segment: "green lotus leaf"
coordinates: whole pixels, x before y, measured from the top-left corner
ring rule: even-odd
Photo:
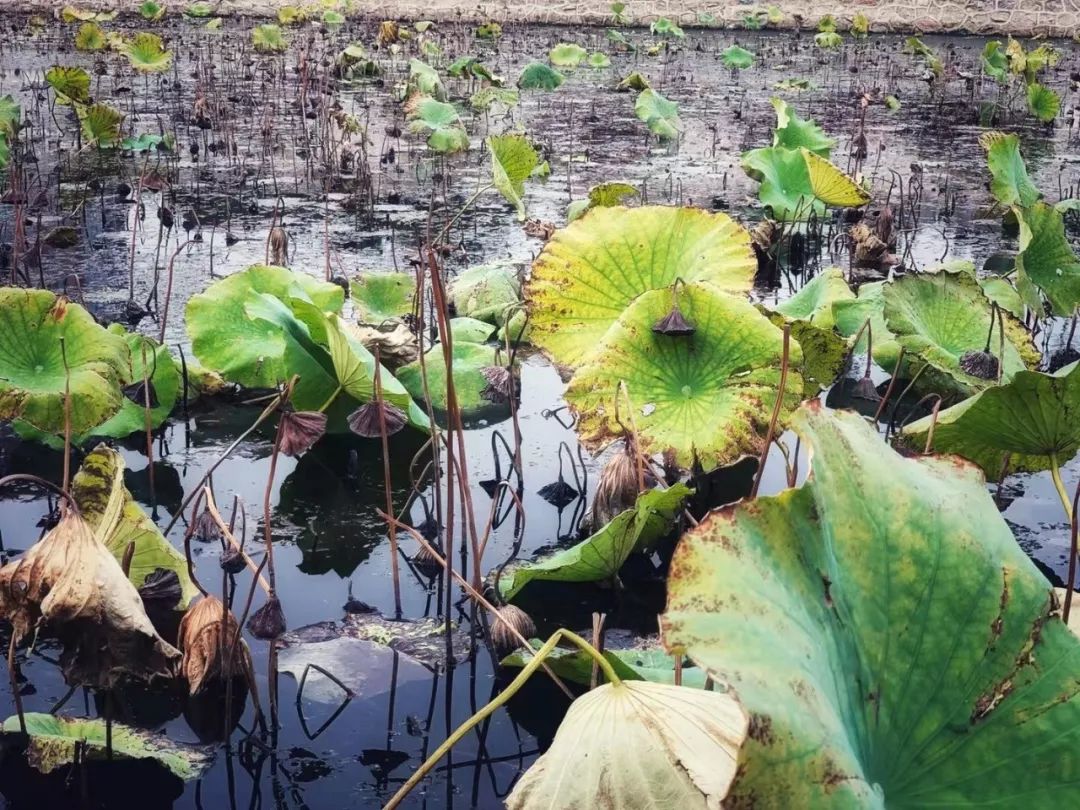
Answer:
[[[672,36],[676,38],[682,38],[686,35],[683,29],[671,20],[665,17],[660,17],[650,25],[650,32],[663,36]]]
[[[802,358],[801,364],[792,364],[792,368],[800,374],[804,383],[804,395],[808,396],[830,386],[842,372],[850,354],[850,347],[847,340],[830,328],[823,328],[808,320],[791,319],[778,312],[771,312],[759,304],[759,310],[776,326],[782,329],[786,323],[791,326],[791,337],[800,347]]]
[[[789,319],[810,321],[816,326],[823,329],[831,329],[834,325],[833,305],[838,301],[855,300],[856,296],[851,290],[839,268],[833,267],[822,271],[791,297],[772,308]]]
[[[99,51],[105,48],[106,43],[104,31],[96,23],[88,22],[81,25],[75,37],[74,44],[76,49],[82,51]]]
[[[731,45],[722,52],[722,60],[725,66],[732,69],[744,69],[748,68],[753,64],[755,57],[754,53],[737,45]]]
[[[790,77],[776,82],[773,86],[774,89],[784,92],[800,92],[814,90],[818,87],[813,81],[803,77]]]
[[[500,104],[509,109],[517,105],[520,100],[519,92],[511,88],[488,86],[480,89],[470,97],[469,104],[475,110],[490,110],[494,104]]]
[[[127,137],[120,143],[122,149],[139,153],[147,152],[153,149],[166,152],[171,151],[175,145],[171,135],[161,135],[150,133],[142,133],[137,137]]]
[[[633,552],[647,550],[670,532],[685,499],[692,491],[684,484],[678,483],[667,489],[651,489],[639,494],[633,507],[622,512],[592,536],[573,546],[540,561],[522,565],[504,574],[498,584],[505,600],[512,600],[529,582],[542,580],[564,582],[599,582],[612,579]]]
[[[11,155],[10,146],[8,138],[9,137],[6,133],[0,132],[0,169],[6,168],[9,164]]]
[[[168,542],[154,522],[134,500],[124,484],[125,463],[120,453],[104,444],[100,444],[86,456],[71,485],[72,496],[97,539],[122,563],[129,544],[135,544],[128,577],[136,588],[141,587],[149,576],[160,570],[176,574],[181,596],[174,608],[182,612],[198,594],[198,590],[190,578],[185,556]]]
[[[57,95],[57,103],[62,105],[79,104],[89,103],[90,74],[80,67],[53,66],[46,71],[45,76],[46,81]]]
[[[350,297],[356,311],[357,318],[360,322],[377,324],[389,319],[400,318],[413,311],[416,283],[415,275],[409,273],[365,273],[349,280]]]
[[[108,730],[105,719],[68,718],[45,713],[27,712],[22,715],[28,737],[27,759],[30,765],[43,774],[70,767],[77,761],[76,749],[81,748],[80,757],[88,761],[104,761],[112,757],[119,759],[150,759],[156,761],[181,779],[188,781],[198,778],[210,765],[213,757],[209,750],[172,741],[163,734],[136,729],[115,721]],[[18,735],[21,729],[19,716],[13,716],[2,722],[2,735]]]
[[[454,387],[458,405],[463,414],[469,414],[489,408],[493,404],[482,395],[489,384],[482,372],[483,368],[497,366],[495,348],[484,344],[454,341],[452,347]],[[447,411],[447,377],[442,344],[437,343],[426,352],[424,359],[426,367],[428,389],[432,405],[441,411]],[[424,384],[420,361],[416,360],[399,368],[397,372],[398,378],[407,391],[418,401],[424,401]]]
[[[727,801],[730,806],[825,808],[946,807],[1050,807],[1075,791],[1075,774],[1080,772],[1080,705],[1075,674],[1080,664],[1080,643],[1056,614],[1049,583],[1019,547],[975,468],[953,458],[907,459],[890,450],[872,427],[854,412],[830,412],[814,401],[797,414],[792,424],[812,453],[812,475],[802,487],[714,512],[681,539],[669,572],[667,609],[660,622],[665,647],[683,652],[721,684],[729,684],[750,717],[751,732],[738,755],[738,772]]]
[[[511,314],[520,309],[521,283],[517,270],[513,264],[502,262],[493,262],[468,268],[449,281],[448,293],[458,315],[474,318],[498,325],[503,325]]]
[[[215,32],[221,30],[223,22],[222,18],[218,17],[207,21],[203,29]],[[201,5],[198,2],[195,6]],[[188,14],[187,10],[184,14]]]
[[[862,283],[855,299],[839,300],[833,303],[833,319],[836,330],[844,337],[851,338],[862,328],[865,322],[869,319],[872,342],[872,355],[875,362],[885,370],[891,372],[895,369],[899,358],[900,346],[886,324],[884,313],[884,282]],[[853,353],[865,353],[868,337],[864,332],[853,348]]]
[[[977,281],[966,273],[939,272],[905,276],[886,285],[883,292],[885,317],[888,329],[896,336],[897,342],[911,354],[953,379],[965,390],[974,392],[995,384],[996,380],[983,379],[964,372],[959,364],[967,352],[984,350],[991,325],[991,305]],[[1017,372],[1038,362],[1038,353],[1029,334],[1013,316],[1004,313],[1005,335],[1002,380],[1007,381]],[[998,357],[1000,336],[996,325],[991,340],[990,352]]]
[[[591,68],[598,69],[603,69],[611,66],[611,61],[609,56],[601,52],[595,52],[589,55],[587,63]]]
[[[109,149],[118,146],[121,140],[121,125],[125,116],[118,110],[108,105],[98,103],[85,107],[76,107],[83,137],[88,145],[94,145],[101,149]]]
[[[244,304],[258,294],[267,293],[285,301],[295,297],[308,297],[320,310],[335,312],[341,309],[345,297],[341,287],[280,267],[256,265],[214,283],[203,292],[190,297],[186,310],[186,322],[195,357],[207,368],[220,373],[226,380],[251,388],[268,388],[288,379],[293,373],[284,362],[285,340],[282,334],[266,324],[248,319]]]
[[[631,90],[638,91],[642,91],[650,88],[651,84],[645,76],[638,71],[633,71],[625,76],[616,86],[616,90],[623,91]]]
[[[787,102],[780,98],[774,97],[769,100],[775,110],[777,119],[772,146],[793,149],[805,148],[824,158],[828,159],[836,141],[824,132],[813,119],[801,119]]]
[[[414,58],[409,61],[409,77],[408,81],[411,91],[434,98],[441,102],[445,102],[447,98],[446,90],[436,70],[421,60]]]
[[[824,214],[825,206],[856,207],[866,204],[870,198],[855,182],[827,160],[804,148],[764,147],[745,152],[742,157],[742,167],[747,174],[760,182],[759,199],[771,212],[773,218],[784,221],[803,220]]]
[[[39,430],[56,435],[63,435],[66,376],[70,377],[71,430],[73,435],[83,434],[103,423],[119,410],[123,399],[119,383],[128,372],[128,350],[123,338],[100,327],[84,308],[44,290],[0,289],[0,420],[20,419]],[[65,375],[65,356],[68,371]]]
[[[160,20],[164,16],[166,9],[165,5],[157,3],[153,0],[146,0],[138,6],[138,13],[145,19],[152,22]]]
[[[553,47],[549,53],[549,59],[552,65],[559,67],[576,67],[587,57],[587,51],[579,45],[570,43],[560,43]]]
[[[524,184],[539,163],[539,154],[524,135],[494,135],[487,138],[487,145],[491,155],[492,181],[495,187],[515,209],[519,221],[524,221],[526,215],[524,200]]]
[[[411,97],[406,104],[406,115],[410,125],[410,131],[417,133],[429,132],[427,144],[434,151],[446,154],[467,150],[470,146],[468,135],[456,108],[452,104],[441,102],[429,96],[418,94]]]
[[[640,197],[640,192],[638,188],[628,183],[614,181],[599,184],[589,188],[588,200],[591,207],[611,207],[625,205],[631,200]]]
[[[646,291],[669,288],[678,278],[687,283],[704,281],[724,291],[740,294],[749,291],[757,265],[747,232],[725,214],[684,207],[647,206],[638,208],[598,207],[553,235],[533,265],[527,296],[532,314],[532,340],[562,365],[577,366],[585,360],[630,302]]]
[[[67,5],[62,8],[59,15],[64,23],[72,23],[78,21],[91,21],[97,19],[98,13],[89,9],[80,9],[71,5]]]
[[[478,26],[475,30],[475,34],[478,39],[496,39],[502,35],[502,27],[500,23],[493,21],[489,21]]]
[[[309,16],[307,10],[294,6],[283,6],[277,10],[276,15],[279,23],[286,26],[299,24],[307,20]]]
[[[266,53],[282,52],[289,46],[280,26],[273,24],[267,23],[258,25],[252,30],[252,46],[257,52]]]
[[[139,72],[146,73],[164,72],[172,65],[172,54],[164,48],[162,39],[155,33],[138,33],[126,44],[124,51],[134,69]]]
[[[781,372],[782,332],[749,303],[724,294],[705,281],[681,286],[677,303],[685,319],[696,328],[690,337],[672,337],[652,330],[673,308],[673,293],[667,289],[649,291],[636,298],[609,329],[595,351],[575,373],[566,392],[566,400],[580,416],[578,426],[583,443],[590,448],[601,446],[623,435],[616,417],[616,403],[625,412],[618,390],[621,381],[626,384],[642,449],[648,453],[673,452],[676,463],[688,467],[698,458],[706,470],[733,463],[746,454],[761,452],[763,436],[776,400]],[[790,365],[781,419],[797,406],[803,392],[803,382],[796,371],[804,360],[798,343],[790,343]],[[533,342],[539,342],[539,326],[534,326]]]
[[[1061,104],[1061,99],[1057,92],[1036,81],[1027,86],[1027,100],[1029,111],[1040,121],[1044,123],[1050,123],[1059,115]]]
[[[487,322],[473,318],[464,317],[450,319],[449,324],[454,343],[483,343],[489,339],[495,330],[494,326]]]
[[[1020,143],[1017,135],[994,131],[983,133],[978,140],[987,154],[987,161],[992,177],[990,188],[995,199],[1003,206],[1017,205],[1028,208],[1041,198],[1042,194],[1029,177],[1020,149]]]
[[[125,384],[141,384],[145,373],[150,381],[158,404],[150,409],[150,427],[157,428],[168,418],[179,396],[182,383],[181,373],[167,348],[151,338],[135,333],[126,332],[121,326],[114,324],[108,328],[108,332],[121,336],[127,345],[130,358],[130,370],[126,371],[120,381]],[[121,438],[146,429],[146,414],[144,405],[124,396],[120,409],[110,418],[90,431],[91,435],[114,438]],[[147,363],[143,363],[144,349]]]
[[[641,680],[659,684],[675,685],[675,658],[661,649],[654,648],[636,649],[605,649],[602,654],[611,664],[617,675],[623,680]],[[581,650],[565,650],[557,649],[544,660],[554,673],[565,681],[589,687],[592,679],[593,658]],[[688,688],[703,689],[706,683],[706,673],[697,667],[684,666],[681,671],[681,685]],[[523,668],[533,657],[526,650],[522,649],[503,658],[500,662],[501,667]],[[541,647],[541,642],[534,639],[531,643],[534,649]]]
[[[981,64],[985,73],[999,82],[1005,82],[1008,77],[1008,59],[1002,48],[1002,43],[998,40],[993,40],[986,43],[981,55]]]
[[[21,121],[21,105],[9,94],[0,97],[0,133],[9,138],[14,137],[20,127]]]
[[[213,14],[214,9],[212,5],[204,0],[199,0],[186,7],[184,14],[189,17],[204,18]]]
[[[639,93],[635,103],[635,115],[646,124],[652,133],[663,139],[677,138],[681,124],[678,115],[678,104],[669,100],[651,88],[647,88]]]
[[[527,90],[539,89],[551,91],[561,86],[565,79],[560,72],[540,62],[533,62],[526,66],[518,78],[517,85],[520,89]]]
[[[1007,278],[992,276],[978,279],[980,286],[989,299],[1003,309],[1019,319],[1024,317],[1025,307],[1019,292]]]
[[[346,20],[343,14],[333,9],[328,9],[323,12],[322,19],[322,23],[327,26],[339,26],[344,24]]]
[[[1008,456],[1008,473],[1035,472],[1058,467],[1074,456],[1080,448],[1080,421],[1074,417],[1080,410],[1080,365],[1073,363],[1052,374],[1027,371],[1017,372],[1009,383],[987,389],[939,413],[933,435],[934,451],[958,455],[978,465],[990,480],[998,480]],[[928,417],[908,425],[903,432],[904,442],[922,451],[932,420]]]
[[[1065,233],[1063,215],[1052,206],[1039,202],[1028,208],[1017,212],[1020,228],[1020,251],[1016,258],[1017,286],[1029,307],[1041,313],[1041,303],[1037,294],[1031,289],[1033,285],[1044,294],[1054,313],[1061,316],[1071,316],[1080,302],[1080,263]]]

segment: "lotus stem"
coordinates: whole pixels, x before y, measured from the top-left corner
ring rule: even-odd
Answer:
[[[880,418],[890,398],[901,370],[905,353],[905,349],[901,347],[893,374],[891,375],[889,383],[875,413],[873,421],[875,430],[878,426]]]
[[[603,651],[603,631],[606,618],[606,614],[595,612],[592,615],[592,644],[594,648],[602,653]],[[594,659],[591,664],[590,683],[590,689],[595,689],[598,684],[599,666],[598,662]]]
[[[1060,473],[1059,463],[1055,452],[1049,455],[1051,476],[1056,490],[1063,507],[1067,520],[1072,522],[1074,518],[1073,508]]]
[[[212,497],[209,487],[205,487],[206,506],[207,510],[227,540],[241,556],[248,568],[254,573],[267,596],[272,596],[272,586],[262,575],[262,564],[256,565],[235,537],[223,520]]]
[[[931,452],[934,434],[942,401],[941,396],[935,395],[935,402],[932,410],[930,427],[929,427],[924,448],[924,456]]]
[[[750,496],[751,500],[757,496],[781,410],[787,382],[790,351],[790,338],[791,328],[790,324],[785,324],[783,330],[783,346],[781,372],[776,401],[775,401],[758,466],[753,482]]]
[[[894,424],[900,404],[904,399],[909,391],[913,389],[920,376],[929,368],[929,364],[925,362],[913,376],[901,393],[893,407],[885,437],[888,437]]]
[[[173,284],[174,272],[174,263],[179,253],[191,243],[190,240],[186,240],[184,243],[178,246],[170,258],[167,265],[167,273],[165,297],[160,319],[158,344],[164,344],[170,302]]]
[[[392,520],[397,523],[398,527],[412,535],[452,577],[456,579],[469,596],[488,611],[496,621],[504,624],[511,633],[526,648],[530,647],[528,640],[512,625],[504,620],[496,607],[490,602],[460,574],[454,570],[445,557],[435,550],[427,540],[416,530],[393,517],[377,510],[381,517],[387,520]],[[568,697],[573,701],[573,695],[558,676],[545,665],[544,669],[551,678]]]
[[[381,358],[379,346],[375,346],[374,392],[378,411],[383,461],[385,501],[387,514],[394,514],[393,505],[388,433],[387,429],[384,398],[381,377]],[[395,522],[388,522],[387,526],[390,544],[395,613],[395,618],[401,618],[402,612],[398,560],[398,546]]]
[[[147,366],[146,339],[141,340],[141,349],[143,388],[144,424],[146,443],[146,450],[148,462],[148,475],[151,502],[156,518],[156,509],[157,505],[154,475],[154,461],[152,437],[152,422],[150,394],[150,376]],[[155,348],[155,367],[156,365],[156,356],[157,348]]]
[[[17,473],[8,475],[0,478],[0,488],[9,483],[17,481],[26,481],[34,483],[49,490],[64,499],[68,509],[72,511],[76,514],[81,514],[76,502],[67,490],[58,486],[52,482],[35,475],[27,473]]]
[[[200,492],[213,473],[231,454],[238,446],[275,412],[282,399],[278,393],[261,413],[252,425],[233,441],[213,463],[206,471],[191,492],[185,499],[162,533],[167,537],[177,521],[193,500]]]
[[[1063,620],[1067,625],[1069,617],[1073,593],[1078,551],[1078,506],[1080,506],[1080,482],[1077,483],[1072,502],[1072,514],[1070,520],[1070,553],[1063,610]]]
[[[629,397],[628,387],[624,380],[620,380],[616,393],[615,412],[615,420],[629,438],[634,454],[638,480],[638,493],[645,491],[644,462],[638,442],[636,426],[633,416],[633,407]],[[629,430],[622,424],[618,417],[618,399],[620,393],[625,398],[627,414],[627,419],[630,424]]]
[[[584,639],[568,630],[560,629],[554,633],[540,649],[535,651],[531,659],[509,685],[492,700],[458,727],[427,759],[384,806],[384,810],[394,810],[411,791],[460,740],[474,727],[511,699],[543,663],[563,638],[571,641],[590,656],[603,671],[613,686],[621,686],[622,682],[606,658]]]
[[[10,640],[7,661],[9,676],[13,697],[19,720],[20,728],[21,733],[25,735],[27,731],[24,714],[21,695],[18,687],[15,664],[16,633],[13,631]]]
[[[71,433],[70,373],[66,355],[66,345],[64,337],[60,337],[60,346],[65,375],[64,400],[64,436],[62,488],[65,492],[69,491],[70,477]]]

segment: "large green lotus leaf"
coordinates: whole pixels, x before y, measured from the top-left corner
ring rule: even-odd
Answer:
[[[559,43],[550,50],[549,55],[549,59],[554,66],[561,67],[576,67],[584,60],[587,55],[587,51],[579,45],[571,43]]]
[[[212,762],[210,750],[172,741],[163,734],[136,729],[114,721],[109,731],[103,718],[70,718],[35,712],[27,712],[22,715],[28,737],[27,759],[30,765],[44,775],[75,764],[77,746],[83,746],[81,756],[87,760],[104,761],[110,756],[108,748],[111,743],[111,756],[121,759],[153,759],[184,781],[198,778]],[[3,735],[20,734],[20,717],[13,716],[3,721],[2,730]]]
[[[489,382],[481,370],[496,365],[495,348],[484,344],[454,341],[452,347],[453,373],[457,403],[463,414],[467,414],[485,409],[493,404],[482,395]],[[435,344],[425,355],[428,389],[433,407],[443,411],[447,410],[446,368],[441,344]],[[406,390],[419,401],[424,401],[423,376],[420,361],[416,360],[397,369],[398,378]]]
[[[141,32],[136,34],[124,47],[124,52],[135,70],[142,73],[153,73],[167,71],[172,62],[172,54],[164,48],[163,40],[154,33]]]
[[[505,600],[512,600],[529,582],[542,580],[564,582],[598,582],[612,579],[633,552],[647,550],[670,531],[684,500],[692,491],[684,484],[678,483],[667,489],[652,489],[639,494],[633,507],[619,514],[593,535],[577,544],[540,561],[525,564],[502,576],[499,585]]]
[[[673,451],[678,464],[689,467],[697,457],[706,469],[733,463],[747,453],[759,453],[762,448],[763,436],[776,400],[781,372],[783,332],[749,303],[727,295],[701,282],[681,287],[678,304],[684,316],[697,330],[691,337],[675,337],[654,333],[652,326],[665,317],[673,307],[671,290],[653,290],[638,297],[612,326],[588,362],[577,370],[566,392],[566,400],[580,416],[578,427],[586,447],[600,447],[624,434],[615,417],[620,381],[626,384],[641,445],[647,453]],[[804,359],[797,341],[790,342],[790,366],[781,418],[785,417],[801,400],[804,384],[797,371]]]
[[[995,384],[997,380],[987,380],[967,374],[960,368],[960,360],[968,351],[983,351],[991,323],[991,305],[977,281],[968,273],[943,272],[909,275],[888,283],[883,291],[885,317],[888,328],[908,353],[921,359],[959,383],[961,387],[973,392]],[[1012,315],[1004,314],[1005,335],[1002,379],[1007,382],[1017,372],[1037,363],[1038,353],[1029,334]],[[999,353],[999,331],[995,323],[990,350],[996,357]]]
[[[514,265],[506,262],[493,262],[470,267],[451,279],[448,285],[448,293],[458,315],[479,319],[498,325],[503,325],[509,316],[519,308],[521,297],[521,284],[517,270]]]
[[[58,103],[62,105],[84,104],[89,102],[89,93],[91,78],[88,72],[81,67],[59,66],[53,66],[46,71],[45,76],[46,82],[52,87],[56,94]]]
[[[144,373],[148,375],[158,402],[157,406],[150,409],[150,427],[159,427],[169,416],[179,396],[182,383],[181,373],[168,349],[151,338],[124,330],[122,326],[114,324],[107,329],[110,333],[120,335],[128,346],[130,359],[130,369],[121,380],[125,383],[142,383]],[[124,396],[119,411],[104,423],[92,429],[91,435],[115,438],[121,438],[146,429],[145,406]],[[146,359],[145,369],[143,361],[144,348]]]
[[[1037,296],[1030,293],[1031,283],[1042,291],[1056,315],[1071,316],[1080,302],[1080,263],[1065,234],[1063,215],[1053,207],[1041,202],[1018,212],[1020,228],[1020,251],[1015,259],[1018,273],[1018,287],[1022,293],[1028,290],[1027,303],[1033,310],[1040,311],[1040,303]]]
[[[110,149],[116,147],[121,141],[121,126],[125,116],[118,109],[106,104],[97,103],[87,106],[76,106],[77,113],[83,138],[88,145],[93,145],[101,149]]]
[[[789,319],[810,321],[816,326],[823,329],[831,329],[834,325],[833,304],[838,301],[853,300],[857,297],[849,287],[840,268],[833,267],[822,271],[791,297],[775,306],[774,310]]]
[[[616,684],[605,683],[573,701],[549,749],[523,775],[506,801],[507,810],[602,807],[627,808],[719,808],[736,775],[735,757],[748,732],[748,718],[738,703],[727,694],[643,681],[627,681]]]
[[[1020,144],[1018,135],[994,131],[982,133],[979,139],[980,144],[987,154],[987,163],[992,176],[990,188],[995,199],[1003,206],[1017,205],[1025,208],[1032,205],[1043,196],[1029,177],[1020,149]]]
[[[483,343],[489,339],[495,330],[493,325],[485,321],[467,317],[460,317],[449,320],[450,331],[454,342],[473,343]]]
[[[221,374],[227,380],[249,387],[271,387],[288,378],[290,373],[283,360],[286,344],[284,335],[268,323],[247,318],[244,305],[259,294],[266,293],[284,300],[304,294],[322,310],[335,312],[341,309],[345,294],[340,287],[281,267],[256,265],[214,283],[203,292],[192,296],[186,307],[186,323],[196,358],[206,367]]]
[[[900,347],[886,325],[884,314],[884,282],[871,282],[860,285],[856,299],[839,300],[833,303],[833,316],[835,329],[844,337],[851,338],[861,329],[865,322],[869,319],[872,341],[872,353],[874,361],[887,371],[892,372],[895,368],[899,358]],[[852,350],[856,353],[865,352],[868,338],[865,331]]]
[[[1056,467],[1072,458],[1080,447],[1080,367],[1075,362],[1053,374],[1024,371],[1017,372],[1009,383],[987,389],[938,414],[933,436],[933,449],[938,452],[956,454],[979,465],[990,480],[998,480],[1008,455],[1010,472],[1034,472]],[[922,451],[932,422],[930,416],[906,426],[903,432],[904,442]]]
[[[106,421],[120,409],[123,399],[119,384],[128,372],[129,354],[125,340],[101,327],[84,308],[45,290],[0,288],[0,420],[20,419],[38,430],[56,435],[63,435],[66,376],[70,378],[71,428],[73,435],[84,434]],[[69,370],[65,374],[64,355]]]
[[[769,99],[776,112],[777,120],[772,146],[792,149],[805,148],[827,159],[830,157],[831,150],[835,145],[836,141],[824,132],[813,119],[801,119],[786,101],[778,97]]]
[[[539,162],[539,154],[524,135],[516,134],[506,134],[487,137],[487,144],[491,157],[492,181],[495,187],[516,210],[518,220],[523,222],[526,214],[524,200],[524,183],[532,174]]]
[[[470,145],[469,138],[456,107],[452,104],[418,93],[411,97],[406,103],[405,108],[411,131],[415,133],[429,132],[427,144],[434,151],[446,154],[467,150]]]
[[[629,303],[644,292],[669,287],[679,278],[686,282],[706,281],[725,291],[742,294],[749,290],[757,267],[747,231],[724,214],[683,207],[648,206],[639,208],[597,207],[564,228],[556,231],[534,263],[526,297],[531,307],[532,342],[546,350],[560,365],[575,366],[585,361]]]
[[[410,273],[366,273],[349,281],[350,294],[359,322],[377,324],[389,319],[398,318],[412,312],[414,303],[416,284],[415,276]]]
[[[831,412],[814,400],[792,422],[812,454],[812,475],[802,487],[714,512],[681,540],[669,573],[667,609],[660,622],[665,647],[686,654],[732,692],[750,716],[750,734],[741,751],[728,806],[823,808],[1053,807],[1075,793],[1080,771],[1080,642],[1055,614],[1050,585],[1016,543],[976,468],[954,458],[907,459],[890,450],[873,428],[854,412]]]
[[[325,325],[319,324],[323,331],[313,335],[313,329],[281,300],[269,293],[248,294],[244,306],[244,316],[273,333],[283,346],[281,361],[284,373],[275,383],[284,383],[296,375],[300,376],[293,390],[291,402],[297,410],[325,410],[343,390],[329,350],[317,341],[319,337],[326,337]]]
[[[563,75],[558,71],[540,62],[533,62],[526,66],[522,71],[517,82],[518,87],[524,90],[539,89],[550,91],[558,88],[565,80]]]
[[[622,680],[640,680],[671,685],[675,685],[675,657],[663,650],[656,648],[638,649],[605,649],[602,653]],[[559,649],[544,660],[547,666],[565,681],[588,686],[592,680],[593,659],[589,654],[577,649],[571,650]],[[705,672],[697,667],[684,666],[681,673],[681,686],[700,689],[705,687],[707,677]],[[531,655],[523,648],[501,659],[500,666],[518,668],[523,667],[532,659]],[[537,650],[542,644],[535,639],[530,643]]]
[[[159,570],[175,573],[182,593],[175,609],[184,610],[198,592],[189,575],[185,557],[167,541],[154,522],[133,499],[123,482],[125,465],[121,454],[104,444],[100,444],[87,455],[72,482],[72,496],[97,539],[104,544],[118,561],[122,562],[129,544],[135,543],[128,577],[136,588],[141,588],[148,576]]]

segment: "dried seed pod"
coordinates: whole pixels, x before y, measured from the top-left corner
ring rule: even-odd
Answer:
[[[696,330],[693,324],[686,320],[677,304],[674,304],[672,309],[666,316],[655,323],[652,328],[653,333],[674,337],[685,337],[692,336]]]
[[[610,459],[601,472],[598,484],[586,522],[593,530],[597,530],[623,511],[633,506],[639,493],[638,467],[632,451],[628,445],[624,444],[624,448]],[[646,489],[656,485],[655,477],[648,466],[644,466],[644,481]]]
[[[986,380],[993,380],[998,378],[1000,364],[998,358],[988,351],[969,350],[960,358],[959,365],[964,372],[975,377]]]
[[[145,407],[147,403],[147,395],[149,395],[149,408],[155,408],[159,407],[159,402],[153,382],[148,379],[145,382],[140,380],[122,388],[122,392],[125,397],[140,407]]]
[[[566,483],[564,479],[560,476],[558,480],[539,489],[536,493],[547,502],[560,510],[578,498],[578,491],[573,487]]]
[[[491,640],[497,650],[508,652],[517,648],[521,643],[513,630],[528,640],[536,631],[534,622],[526,612],[510,603],[498,608],[499,620],[494,622],[491,628]]]
[[[268,243],[269,263],[273,265],[285,266],[288,262],[288,257],[289,239],[286,231],[280,226],[274,226],[270,231],[268,239]]]
[[[282,411],[281,420],[281,434],[279,450],[287,456],[296,457],[310,449],[325,433],[327,421],[326,415],[320,412],[304,411],[295,411],[289,409]]]
[[[194,695],[209,685],[210,681],[220,681],[243,676],[251,671],[250,651],[242,638],[238,639],[234,650],[233,642],[237,637],[238,621],[217,596],[206,595],[191,608],[180,622],[179,639],[183,655],[181,671],[188,683],[190,694]]]
[[[196,519],[192,535],[195,540],[206,543],[220,541],[222,536],[220,527],[208,508],[204,508],[199,514]]]
[[[489,366],[481,369],[481,373],[487,381],[487,385],[481,393],[482,398],[497,404],[501,404],[508,401],[510,397],[518,395],[520,386],[515,376],[508,368],[500,366]]]
[[[891,206],[886,205],[879,214],[875,226],[875,235],[892,250],[895,244],[893,231],[894,225],[894,214]]]
[[[246,562],[243,555],[234,547],[230,545],[229,548],[223,551],[219,559],[219,565],[226,573],[234,575],[239,573],[246,567]]]
[[[144,606],[148,613],[175,609],[181,598],[182,590],[178,575],[175,571],[162,568],[157,568],[148,575],[138,589],[139,594]]]
[[[0,568],[0,617],[11,622],[17,642],[33,632],[59,639],[63,647],[61,663],[67,683],[107,689],[122,680],[150,680],[157,676],[171,678],[181,654],[158,635],[144,609],[142,598],[111,552],[95,537],[87,521],[72,509],[66,509],[57,525],[19,559]]]
[[[273,639],[278,637],[286,631],[287,627],[282,607],[279,599],[275,596],[270,596],[264,605],[253,613],[248,620],[247,626],[249,631],[257,638],[264,639]]]
[[[851,397],[878,403],[882,398],[873,382],[869,377],[865,376],[857,381],[851,388]]]
[[[442,571],[442,563],[440,559],[431,552],[427,546],[422,546],[411,556],[411,563],[423,572],[428,573]]]
[[[347,421],[350,430],[361,437],[368,438],[377,438],[382,436],[382,430],[379,414],[379,405],[376,401],[363,404],[350,414]],[[402,429],[407,421],[407,416],[402,410],[391,404],[383,402],[383,408],[387,435],[393,435]]]

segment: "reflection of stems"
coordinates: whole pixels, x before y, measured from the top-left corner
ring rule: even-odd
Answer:
[[[281,399],[281,395],[275,395],[253,424],[239,436],[232,443],[213,463],[204,473],[201,479],[197,482],[195,487],[185,499],[162,533],[167,537],[176,522],[201,490],[215,470],[221,465],[242,442],[276,411]]]
[[[441,758],[474,727],[511,699],[542,664],[563,638],[570,640],[589,656],[601,668],[612,685],[618,687],[623,684],[605,657],[584,639],[568,630],[560,629],[554,633],[523,668],[519,674],[502,692],[456,729],[428,758],[385,805],[384,810],[395,809]]]
[[[755,498],[758,492],[771,445],[773,440],[783,403],[788,376],[791,324],[785,324],[783,331],[783,348],[780,380],[776,399],[766,435],[764,445],[754,479],[750,495],[751,499]]]
[[[393,514],[392,490],[389,451],[388,433],[386,421],[385,404],[381,379],[381,357],[379,347],[375,346],[374,392],[378,411],[383,460],[385,498],[387,514]],[[395,610],[395,617],[400,619],[402,613],[398,561],[398,549],[396,527],[392,521],[388,525]]]
[[[494,188],[494,184],[488,184],[477,189],[472,196],[469,197],[458,211],[446,224],[430,244],[438,245],[447,234],[452,227],[471,206],[486,192]]]

